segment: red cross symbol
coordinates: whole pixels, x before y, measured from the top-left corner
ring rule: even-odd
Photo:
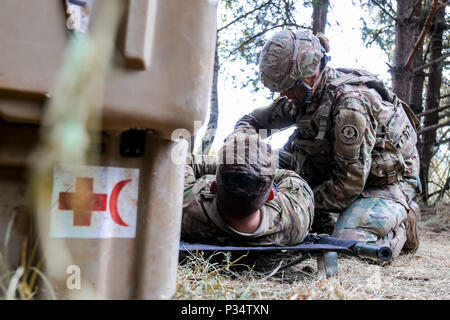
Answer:
[[[74,226],[91,226],[91,217],[92,211],[106,211],[107,207],[107,194],[99,194],[93,193],[93,178],[76,178],[76,193],[62,192],[59,193],[59,210],[73,210],[73,222]]]

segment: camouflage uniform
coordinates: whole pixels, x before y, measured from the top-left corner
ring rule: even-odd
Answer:
[[[292,171],[279,169],[276,170],[274,182],[277,188],[277,192],[274,199],[268,202],[261,208],[262,218],[261,223],[257,230],[251,234],[239,232],[228,225],[218,211],[215,194],[211,193],[209,189],[211,183],[215,178],[217,164],[215,157],[196,155],[188,157],[185,173],[185,181],[181,238],[186,241],[195,242],[203,242],[234,245],[294,245],[303,241],[311,225],[313,218],[314,206],[313,193],[305,181]]]
[[[409,108],[390,91],[386,89],[381,81],[367,71],[348,69],[333,69],[326,67],[321,80],[309,105],[295,105],[285,97],[280,97],[268,106],[257,109],[239,120],[235,129],[253,132],[257,129],[281,129],[295,124],[297,128],[280,152],[280,167],[294,170],[305,179],[314,191],[316,218],[326,217],[325,212],[334,212],[340,214],[333,236],[390,245],[396,256],[406,241],[405,220],[410,209],[412,200],[420,191],[419,168],[419,159],[416,147],[417,138],[415,129],[418,124],[417,119]]]

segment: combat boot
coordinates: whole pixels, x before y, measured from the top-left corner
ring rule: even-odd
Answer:
[[[412,201],[409,204],[410,209],[406,218],[405,223],[407,239],[404,245],[403,250],[409,253],[413,253],[414,254],[417,250],[419,246],[418,228],[418,224],[420,219],[420,208],[416,202]]]

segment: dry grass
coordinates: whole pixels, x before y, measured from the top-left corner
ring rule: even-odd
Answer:
[[[282,262],[286,263],[295,257],[291,254],[280,254],[247,256],[232,256],[227,253],[217,252],[208,256],[200,252],[194,252],[187,256],[179,266],[176,294],[173,299],[262,299],[356,299],[450,299],[450,205],[442,205],[436,208],[423,210],[422,220],[420,224],[420,247],[416,255],[402,255],[386,266],[380,266],[369,261],[347,256],[339,256],[339,276],[324,281],[318,275],[315,259],[309,259],[298,265],[270,277],[261,273],[275,268]],[[8,270],[4,252],[0,256],[0,299],[35,299],[37,275],[46,279],[39,271],[40,262],[36,263],[35,255],[36,243],[31,246],[25,242],[23,246],[22,264],[17,270]]]
[[[290,261],[293,257],[288,254],[282,254],[251,257],[244,257],[238,261],[233,260],[237,258],[224,253],[216,253],[209,257],[201,253],[191,253],[180,263],[177,284],[177,290],[173,299],[357,299],[450,299],[450,217],[450,207],[447,203],[436,208],[423,210],[422,220],[419,225],[420,247],[415,255],[402,255],[386,266],[381,266],[366,260],[348,256],[339,256],[339,273],[337,277],[325,280],[320,279],[314,257],[306,261],[271,277],[264,276],[262,272],[277,267],[281,260]]]
[[[51,292],[52,289],[47,280],[40,270],[44,261],[38,255],[38,240],[32,236],[26,236],[22,243],[21,264],[15,269],[10,267],[8,260],[8,249],[11,231],[14,221],[14,213],[8,225],[4,238],[4,246],[0,252],[0,300],[4,299],[9,300],[21,299],[22,300],[32,300],[36,298],[38,278],[39,276],[49,287]],[[32,235],[32,231],[30,231],[28,235]],[[33,241],[29,241],[30,237]]]

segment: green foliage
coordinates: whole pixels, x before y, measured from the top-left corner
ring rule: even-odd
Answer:
[[[361,18],[363,23],[362,34],[362,39],[366,47],[371,47],[374,43],[380,47],[387,55],[390,61],[393,61],[395,43],[395,21],[396,13],[392,10],[393,6],[392,1],[380,1],[360,0],[360,6],[368,13],[367,18]],[[382,10],[379,6],[384,6]]]
[[[305,28],[310,29],[310,25],[304,25],[300,24],[296,15],[300,1],[290,0],[246,0],[240,1],[222,0],[219,7],[218,44],[218,53],[221,60],[236,62],[241,59],[251,68],[251,72],[246,71],[245,80],[242,84],[242,87],[252,86],[254,92],[258,90],[259,81],[257,69],[254,67],[258,64],[259,54],[264,44],[268,39],[274,33],[285,28],[290,28],[294,29]],[[302,5],[310,5],[310,1],[305,1]]]

